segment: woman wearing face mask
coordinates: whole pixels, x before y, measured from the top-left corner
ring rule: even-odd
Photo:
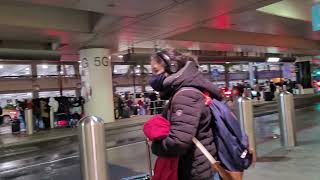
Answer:
[[[162,115],[170,121],[170,130],[169,134],[166,138],[159,140],[155,140],[152,144],[152,150],[155,155],[162,157],[179,157],[178,176],[178,180],[207,180],[212,179],[213,171],[210,163],[204,155],[193,145],[192,138],[195,137],[201,142],[212,155],[216,155],[216,148],[214,142],[214,134],[211,122],[212,117],[210,109],[206,104],[206,100],[202,92],[207,92],[213,98],[220,100],[222,99],[218,89],[198,71],[198,65],[195,59],[189,56],[184,55],[174,50],[167,50],[157,53],[151,56],[151,64],[153,75],[150,80],[150,84],[154,90],[160,93],[161,99],[170,100],[168,106]]]

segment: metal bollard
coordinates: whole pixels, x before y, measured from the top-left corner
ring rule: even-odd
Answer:
[[[284,91],[279,94],[279,102],[278,100],[279,112],[280,127],[281,137],[281,141],[282,145],[288,147],[292,147],[296,146],[296,141],[295,122],[295,118],[294,103],[293,96],[290,92],[286,91]]]
[[[24,110],[25,115],[26,127],[27,133],[28,135],[32,135],[34,130],[33,119],[33,114],[32,109],[28,109],[28,108]]]
[[[100,118],[93,116],[89,116],[81,119],[78,123],[79,138],[80,146],[81,169],[82,175],[82,180],[108,180],[107,163],[106,157],[105,134],[104,121]]]
[[[255,133],[254,128],[254,122],[253,109],[252,102],[251,98],[245,97],[239,97],[237,101],[237,113],[241,126],[242,131],[247,133],[246,134],[248,135],[250,147],[254,149],[254,152],[256,149]]]
[[[50,128],[53,129],[54,127],[54,112],[52,106],[50,109]]]

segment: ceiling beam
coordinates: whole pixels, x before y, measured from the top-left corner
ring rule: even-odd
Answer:
[[[229,30],[213,29],[209,28],[201,27],[186,32],[175,35],[171,37],[167,38],[167,40],[188,41],[214,43],[236,44],[241,45],[251,45],[260,46],[275,47],[290,48],[301,49],[316,50],[320,48],[320,43],[319,41],[304,39],[299,37],[295,37],[287,36],[266,34],[246,32],[237,31]]]
[[[31,28],[50,29],[48,30],[54,29],[68,31],[81,32],[86,33],[90,32],[92,27],[90,22],[91,18],[90,13],[85,11],[75,10],[62,8],[43,6],[38,5],[22,4],[9,4],[5,3],[0,5],[0,25],[6,25],[25,28]]]

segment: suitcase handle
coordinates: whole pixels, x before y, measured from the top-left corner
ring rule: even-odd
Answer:
[[[147,155],[147,162],[149,174],[152,179],[153,173],[153,169],[152,164],[151,153],[149,143],[150,142],[147,138],[146,140],[145,143],[146,141]]]

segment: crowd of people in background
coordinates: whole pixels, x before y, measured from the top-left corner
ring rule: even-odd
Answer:
[[[135,94],[131,92],[127,92],[123,94],[114,94],[115,119],[129,118],[136,115],[148,115],[161,114],[165,104],[165,101],[161,100],[158,94],[155,91],[151,92],[139,93]],[[260,101],[270,101],[274,100],[277,87],[282,87],[286,86],[286,90],[293,93],[293,89],[297,88],[296,86],[296,82],[290,80],[290,79],[275,83],[271,81],[267,81],[263,83],[255,83],[252,87],[248,81],[243,81],[234,85],[230,91],[232,91],[230,97],[227,97],[226,100],[231,100],[240,96],[250,97],[255,100]],[[224,88],[224,91],[230,90],[228,88]]]
[[[159,95],[155,92],[145,93],[140,93],[136,94],[129,92],[127,92],[122,95],[118,94],[114,94],[114,99],[115,117],[116,119],[127,118],[128,118],[135,115],[149,115],[160,114],[162,111],[165,104],[165,102],[164,101],[160,99]]]
[[[292,93],[294,89],[298,88],[296,82],[293,81],[289,79],[288,80],[284,80],[277,83],[275,83],[271,81],[267,81],[264,83],[255,83],[252,87],[248,82],[244,81],[240,82],[242,83],[237,83],[233,88],[233,95],[236,96],[245,96],[250,97],[253,99],[257,99],[258,101],[262,100],[262,96],[264,101],[271,101],[275,98],[275,94],[277,90],[283,90],[284,88],[288,91]],[[245,91],[248,90],[250,91]]]
[[[29,123],[32,119],[33,129],[34,131],[47,130],[51,128],[62,128],[71,127],[73,128],[77,126],[77,122],[83,117],[83,106],[85,102],[82,97],[68,97],[60,96],[62,97],[38,98],[21,100],[17,100],[13,103],[7,104],[4,108],[0,107],[0,127],[4,127],[5,131],[8,132],[7,127],[11,127],[10,132],[14,134],[26,133],[27,118],[30,118]],[[31,110],[32,116],[25,117],[26,110]],[[0,130],[1,135],[3,130]]]

